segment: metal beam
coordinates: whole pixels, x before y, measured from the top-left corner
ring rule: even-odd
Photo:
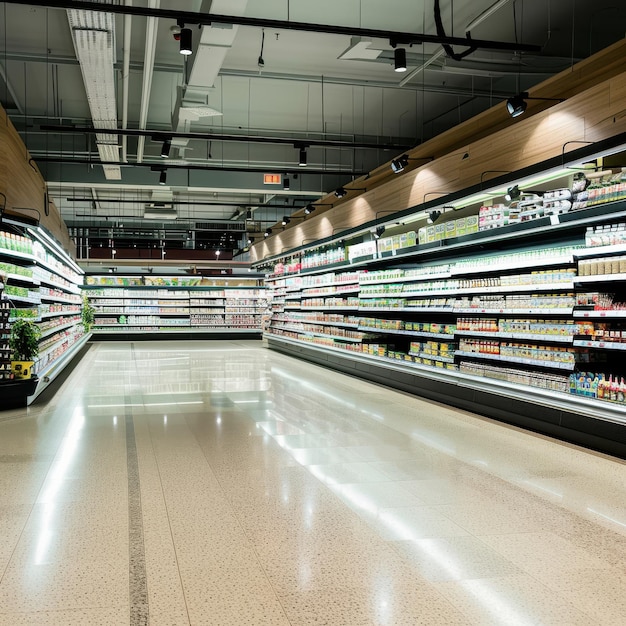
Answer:
[[[9,0],[5,3],[63,9],[76,9],[167,19],[188,25],[195,24],[200,25],[223,24],[247,26],[275,30],[286,30],[383,39],[389,40],[393,44],[420,44],[427,43],[457,46],[471,46],[477,49],[530,52],[539,52],[542,47],[538,45],[475,39],[466,37],[442,36],[426,34],[363,28],[328,24],[321,24],[216,14],[165,9],[153,9],[145,7],[105,4],[82,0]]]
[[[385,150],[394,150],[401,151],[411,149],[414,145],[356,142],[350,142],[338,140],[332,140],[301,138],[291,138],[251,135],[221,134],[210,132],[182,132],[163,130],[122,129],[106,129],[107,133],[125,136],[150,137],[159,142],[163,142],[165,138],[176,138],[193,139],[207,141],[217,141],[251,143],[269,143],[273,144],[309,147],[309,146]],[[56,133],[93,134],[104,132],[104,130],[90,127],[78,127],[70,125],[41,125],[39,130]]]
[[[256,167],[237,167],[187,164],[179,163],[168,165],[167,161],[134,163],[104,162],[97,159],[61,157],[37,155],[35,161],[44,163],[77,164],[82,164],[94,166],[101,165],[118,165],[122,168],[147,168],[156,171],[173,169],[188,170],[215,171],[251,173],[265,173],[270,172],[287,174],[288,173],[326,175],[362,176],[369,173],[365,171],[321,169],[313,169],[294,166],[289,168],[278,166]]]

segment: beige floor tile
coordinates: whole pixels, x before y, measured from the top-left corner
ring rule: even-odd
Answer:
[[[419,573],[424,578],[433,582],[453,581],[512,576],[526,573],[521,568],[476,537],[469,536],[452,537],[393,542],[394,547]]]
[[[554,626],[588,626],[595,623],[593,616],[578,609],[564,597],[526,574],[499,578],[488,578],[449,582],[434,583],[434,585],[456,609],[468,617],[472,623],[483,626],[525,625],[538,624]]]
[[[249,341],[149,342],[95,344],[50,404],[0,416],[0,624],[90,624],[125,625],[141,605],[128,599],[131,587],[145,584],[151,624],[321,625],[586,624],[623,625],[626,578],[626,464],[476,416],[291,359]],[[134,440],[139,476],[128,474],[127,447]],[[129,519],[129,478],[141,508]],[[129,569],[131,546],[141,550]],[[132,416],[132,432],[126,431],[126,416]]]
[[[327,589],[282,595],[281,600],[291,624],[302,626],[370,626],[374,625],[421,626],[431,626],[438,624],[449,626],[471,626],[472,623],[435,591],[421,586],[417,587],[409,584],[396,588],[378,588],[371,590],[360,588]]]
[[[443,515],[438,511],[439,507],[417,506],[403,507],[385,508],[370,512],[364,511],[360,513],[366,523],[382,538],[389,541],[396,541],[463,536],[470,533],[458,524]]]
[[[121,626],[130,622],[128,605],[108,608],[90,608],[70,610],[43,611],[35,612],[5,613],[0,612],[0,623],[14,626]],[[189,622],[178,622],[178,624],[186,624]]]

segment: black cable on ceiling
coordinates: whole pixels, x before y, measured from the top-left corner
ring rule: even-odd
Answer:
[[[477,50],[477,46],[472,42],[470,33],[467,31],[466,36],[467,40],[470,47],[461,53],[454,52],[452,46],[446,43],[442,42],[442,46],[448,56],[454,60],[459,61]],[[441,15],[440,0],[435,0],[434,7],[434,16],[436,25],[437,35],[442,38],[446,38],[445,30]]]

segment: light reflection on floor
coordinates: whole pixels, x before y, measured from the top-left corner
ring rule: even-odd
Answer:
[[[261,342],[195,342],[96,343],[49,405],[5,414],[0,422],[0,573],[0,624],[129,624],[135,598],[128,596],[139,576],[147,586],[150,624],[506,624],[626,624],[626,469],[623,463],[286,357],[263,348]],[[141,512],[142,563],[129,564],[133,537],[129,538],[129,494],[134,487],[129,472],[127,423],[134,428]]]

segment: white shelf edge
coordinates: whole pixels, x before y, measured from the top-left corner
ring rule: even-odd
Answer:
[[[607,274],[597,275],[583,276],[579,276],[574,280],[574,284],[584,284],[597,282],[601,282],[626,281],[626,273],[618,273],[616,274]]]
[[[558,369],[568,371],[574,371],[576,363],[562,363],[549,361],[545,361],[538,359],[532,359],[517,357],[511,357],[495,354],[468,352],[457,350],[455,354],[456,356],[468,358],[475,358],[489,360],[495,360],[503,362],[543,367],[547,369]]]
[[[589,347],[598,349],[619,350],[626,350],[626,343],[613,342],[607,341],[576,340],[574,340],[573,345],[577,347]]]
[[[57,326],[51,328],[47,330],[42,332],[40,339],[45,338],[61,330],[77,325],[81,323],[81,319],[79,319],[72,322],[68,322],[64,324]]]
[[[50,363],[46,365],[42,371],[37,373],[38,381],[34,393],[27,398],[27,404],[30,405],[56,377],[72,359],[77,352],[88,342],[93,333],[89,333],[82,336],[76,341],[60,356]]]
[[[553,335],[526,333],[500,332],[496,331],[492,332],[484,331],[461,331],[457,330],[454,334],[459,336],[482,337],[521,340],[528,340],[563,343],[571,343],[575,340],[572,335]]]
[[[603,246],[593,246],[579,249],[574,252],[574,256],[577,258],[584,258],[595,257],[609,254],[626,253],[626,243],[622,244],[619,244]]]
[[[589,418],[626,425],[626,407],[620,407],[610,403],[556,391],[468,374],[454,369],[440,368],[399,360],[373,356],[344,350],[331,350],[363,363],[378,363],[396,371],[405,372],[407,368],[419,371],[423,377],[444,382],[462,387],[474,389],[552,408],[559,408],[566,411],[582,411]],[[291,340],[273,335],[269,335],[269,339],[311,348],[321,352],[330,350],[324,346]]]
[[[619,319],[626,318],[626,310],[600,310],[596,311],[593,310],[589,311],[573,311],[573,317],[578,318],[615,318]]]
[[[438,280],[451,278],[452,274],[449,272],[436,274],[427,274],[415,276],[403,276],[396,278],[389,277],[385,279],[365,280],[359,281],[360,287],[379,284],[390,284],[412,282],[426,282],[432,280]]]

